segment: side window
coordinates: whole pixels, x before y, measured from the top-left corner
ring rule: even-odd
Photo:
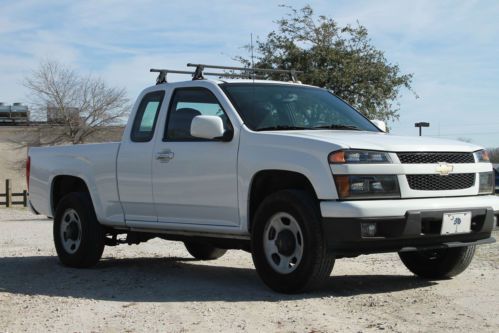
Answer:
[[[142,100],[135,116],[131,134],[131,140],[135,142],[147,142],[151,140],[153,136],[157,119],[165,93],[164,91],[157,91],[145,95]]]
[[[203,139],[194,138],[190,134],[190,129],[192,121],[197,115],[205,115],[218,116],[222,119],[225,129],[229,129],[231,126],[227,116],[216,98],[208,89],[202,88],[180,88],[175,90],[168,113],[168,118],[164,137],[163,141],[199,141]]]

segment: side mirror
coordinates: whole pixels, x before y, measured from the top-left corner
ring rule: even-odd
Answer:
[[[379,129],[383,132],[386,132],[387,130],[386,123],[384,121],[378,120],[371,120],[372,123]]]
[[[191,125],[190,132],[191,136],[198,138],[207,139],[211,140],[214,139],[223,139],[225,132],[222,119],[217,116],[213,116],[201,115],[193,118]]]

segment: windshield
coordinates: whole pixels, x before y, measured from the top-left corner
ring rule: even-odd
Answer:
[[[340,130],[359,130],[379,132],[378,128],[348,104],[325,89],[293,85],[263,84],[245,84],[231,83],[222,85],[222,87],[236,108],[246,125],[251,129],[256,131],[273,130],[333,129]]]

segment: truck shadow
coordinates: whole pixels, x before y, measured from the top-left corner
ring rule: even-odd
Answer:
[[[33,256],[29,257],[0,257],[0,293],[8,293],[30,295],[40,295],[129,302],[149,302],[220,301],[236,302],[247,301],[275,301],[327,297],[345,297],[358,295],[384,293],[428,287],[436,283],[411,276],[387,275],[366,275],[332,276],[324,287],[317,292],[295,295],[283,295],[272,292],[261,283],[254,269],[215,266],[190,258],[140,258],[120,259],[110,258],[104,259],[93,269],[75,269],[64,267],[59,263],[57,257],[49,256]]]

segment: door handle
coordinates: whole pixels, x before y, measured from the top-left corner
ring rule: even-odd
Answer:
[[[162,163],[166,163],[170,161],[170,160],[174,158],[174,153],[170,150],[165,150],[156,154],[156,160],[160,161]]]

